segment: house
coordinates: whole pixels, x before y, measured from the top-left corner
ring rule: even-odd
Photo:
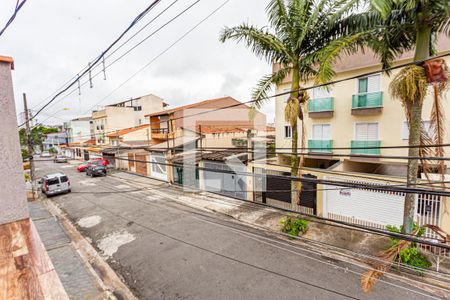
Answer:
[[[46,134],[46,135],[42,143],[44,151],[48,151],[53,148],[58,151],[58,154],[61,150],[61,146],[63,145],[67,145],[68,143],[68,137],[66,132],[58,132],[56,133],[52,133]]]
[[[80,117],[67,122],[65,122],[63,126],[67,134],[68,138],[68,142],[71,143],[86,141],[90,139],[95,138],[92,131],[93,127],[92,124],[93,122],[91,117]]]
[[[146,120],[144,115],[159,111],[161,111],[166,105],[160,97],[151,94],[148,95],[109,105],[106,106],[102,109],[93,111],[92,115],[94,134],[96,140],[96,144],[100,146],[107,145],[110,143],[108,134],[117,130],[138,126],[144,124]]]
[[[206,100],[187,105],[161,111],[146,115],[149,120],[151,131],[151,146],[148,147],[150,164],[151,164],[150,176],[158,179],[173,182],[173,175],[172,168],[167,168],[167,161],[171,160],[172,156],[182,152],[188,152],[199,148],[232,147],[232,139],[238,136],[240,137],[247,136],[247,129],[266,129],[266,123],[265,115],[257,111],[251,119],[250,116],[251,108],[231,97]]]

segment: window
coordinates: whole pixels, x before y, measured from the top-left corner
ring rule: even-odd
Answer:
[[[432,138],[434,135],[435,131],[433,127],[431,126],[431,122],[429,121],[422,121],[423,127],[425,132],[427,133],[428,137]],[[408,140],[409,138],[409,129],[408,125],[406,121],[403,122],[402,131],[402,139],[404,140]]]
[[[142,111],[142,106],[135,106],[134,109],[134,111]]]
[[[360,94],[378,92],[381,90],[381,78],[380,74],[376,74],[371,76],[359,78],[358,81],[358,93]]]
[[[291,126],[287,125],[285,126],[284,127],[284,137],[287,138],[292,138],[292,130]]]
[[[64,183],[68,181],[68,177],[66,176],[61,176],[60,179],[61,183]]]
[[[47,179],[47,185],[50,185],[48,186],[52,185],[59,184],[59,179],[57,177],[53,178]]]
[[[312,93],[312,99],[328,98],[331,97],[331,93],[325,88],[323,87],[319,87],[317,88],[313,88]]]
[[[331,125],[329,124],[315,124],[314,126],[313,124],[312,137],[313,135],[313,140],[331,140]]]
[[[290,97],[290,93],[287,94],[283,95],[282,94],[283,100],[283,102],[286,103],[287,103],[287,102]],[[289,92],[290,90],[290,88],[285,88],[287,89],[283,89],[282,92],[282,93]]]
[[[357,123],[355,126],[355,140],[360,141],[375,141],[379,140],[378,125],[378,123]]]
[[[119,144],[120,143],[116,140],[113,140],[112,142],[112,146],[118,146]]]
[[[102,125],[100,127],[102,131],[104,129],[104,125]]]

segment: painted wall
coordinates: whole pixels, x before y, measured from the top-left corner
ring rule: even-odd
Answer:
[[[69,143],[78,142],[80,142],[88,140],[91,138],[91,125],[89,120],[74,120],[67,122],[65,125],[66,131],[68,135],[69,141]]]
[[[12,78],[11,74],[12,64],[12,59],[0,57],[0,154],[0,169],[5,176],[0,176],[0,224],[8,223],[28,218],[29,216],[26,194],[24,177],[17,125],[17,116],[15,107]]]

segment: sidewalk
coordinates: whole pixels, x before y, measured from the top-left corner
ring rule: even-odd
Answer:
[[[63,229],[56,217],[52,216],[40,200],[35,202],[29,202],[29,206],[30,216],[35,225],[47,252],[62,283],[64,288],[70,299],[107,299],[109,298],[106,292],[102,290],[93,274],[87,267],[71,244],[71,241]]]

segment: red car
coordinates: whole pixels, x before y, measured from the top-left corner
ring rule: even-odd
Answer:
[[[81,164],[77,167],[77,170],[80,172],[84,172],[90,165],[95,164],[103,164],[101,165],[106,166],[110,163],[109,162],[107,159],[99,158],[95,158],[93,159],[88,161]]]

